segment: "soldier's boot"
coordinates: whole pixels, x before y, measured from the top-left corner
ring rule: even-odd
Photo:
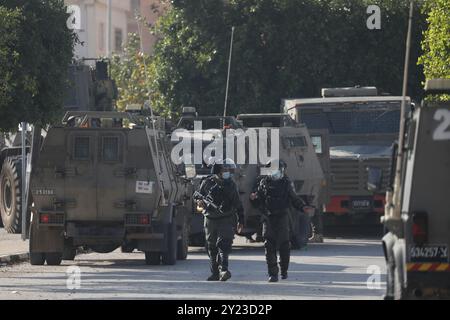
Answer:
[[[232,240],[226,239],[222,239],[218,244],[219,249],[219,253],[220,267],[219,265],[220,273],[220,281],[226,281],[231,278],[231,274],[229,270],[229,255],[231,251],[232,245]]]
[[[280,245],[280,260],[281,278],[283,279],[287,279],[288,277],[288,271],[290,260],[290,243],[291,242],[287,241]]]
[[[221,262],[220,269],[220,281],[226,281],[231,278],[231,273],[228,269],[229,254],[221,252],[220,255]]]
[[[207,281],[218,281],[220,280],[220,276],[218,258],[218,253],[217,249],[213,248],[208,248],[209,258],[209,259],[211,274],[207,279]]]
[[[265,242],[265,248],[266,262],[268,267],[269,281],[270,282],[277,282],[278,280],[278,276],[279,270],[277,262],[277,256],[276,247],[273,241],[267,240]]]

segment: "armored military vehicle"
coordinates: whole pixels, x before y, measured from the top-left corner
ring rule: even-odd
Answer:
[[[382,241],[387,267],[387,291],[386,298],[391,299],[450,298],[450,269],[448,249],[450,245],[450,199],[449,195],[450,187],[450,102],[438,102],[432,99],[421,104],[406,116],[404,128],[399,135],[399,145],[394,148],[393,168],[386,196],[386,210],[382,220],[387,231]],[[450,79],[438,79],[428,81],[425,88],[428,95],[435,94],[450,93]],[[376,190],[379,186],[379,174],[375,171],[369,173],[369,187]]]
[[[95,59],[85,59],[68,66],[69,84],[64,105],[61,109],[61,118],[67,110],[78,111],[109,111],[113,110],[113,102],[117,95],[117,90],[114,82],[110,77],[108,70],[108,61]],[[16,132],[6,133],[0,133],[0,205],[1,221],[4,225],[6,231],[10,233],[20,233],[22,230],[22,199],[23,195],[22,184],[22,130]],[[25,148],[28,158],[33,159],[30,164],[34,163],[34,155],[31,150],[38,150],[40,142],[46,134],[45,128],[41,129],[34,126],[29,126],[29,130],[26,131]],[[95,69],[84,62],[89,60],[95,61]],[[31,205],[31,196],[28,202]]]
[[[182,114],[171,137],[173,144],[177,144],[183,139],[189,139],[191,143],[190,155],[194,155],[194,149],[196,144],[198,144],[202,153],[202,159],[195,164],[196,172],[196,176],[191,179],[191,190],[196,190],[200,186],[201,180],[209,175],[211,170],[208,163],[209,159],[203,157],[203,152],[213,143],[215,139],[221,139],[225,137],[227,131],[233,135],[242,133],[243,128],[239,122],[234,117],[230,116],[225,117],[219,116],[199,116],[194,107],[184,107]],[[197,210],[192,198],[187,201],[187,205],[192,213],[190,229],[190,246],[204,246],[205,240],[203,221],[203,215]],[[226,152],[226,140],[224,140],[224,153]],[[215,156],[215,152],[211,151],[211,156]]]
[[[295,192],[303,198],[305,202],[317,208],[321,206],[321,192],[325,181],[322,169],[316,153],[317,141],[315,146],[305,125],[295,122],[288,114],[241,114],[236,117],[246,129],[247,136],[251,129],[259,136],[262,129],[268,129],[268,137],[271,130],[279,130],[279,158],[284,160],[287,164],[287,174],[293,183]],[[260,231],[260,212],[251,205],[249,198],[257,178],[261,171],[262,165],[247,163],[240,166],[239,174],[236,175],[236,181],[238,185],[244,207],[245,217],[245,228],[242,233],[248,237]],[[307,244],[308,239],[313,237],[318,225],[320,229],[320,216],[316,217],[316,225],[312,229],[310,222],[312,217],[306,216],[302,213],[292,210],[290,215],[291,221],[292,237],[291,241],[294,248],[300,248]]]
[[[67,112],[62,125],[51,127],[43,141],[37,162],[32,172],[31,185],[33,200],[30,240],[30,262],[34,265],[59,265],[62,259],[74,260],[76,247],[87,247],[98,253],[112,252],[121,246],[123,251],[130,252],[136,249],[145,252],[146,264],[175,264],[177,259],[187,259],[189,217],[184,205],[185,189],[170,158],[171,146],[164,129],[164,120],[156,117],[140,116],[134,113],[105,111],[101,112]]]
[[[400,104],[403,97],[379,95],[376,87],[351,87],[349,88],[328,88],[322,89],[322,98],[294,99],[287,99],[283,101],[282,108],[296,120],[305,124],[309,130],[325,130],[329,132],[330,151],[330,173],[328,177],[330,197],[324,208],[324,223],[326,228],[333,230],[338,226],[380,226],[379,219],[383,215],[385,202],[384,196],[389,175],[391,151],[390,147],[398,135],[400,119]],[[382,188],[373,194],[366,189],[367,173],[367,168],[376,168],[380,171]],[[412,106],[408,97],[407,105],[408,109]]]

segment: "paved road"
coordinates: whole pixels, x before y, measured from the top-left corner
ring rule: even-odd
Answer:
[[[21,241],[21,234],[9,234],[2,228],[0,228],[0,257],[5,255],[23,253],[28,252],[29,248],[28,241]],[[0,285],[1,288],[1,282]]]
[[[266,282],[266,268],[261,244],[245,244],[240,238],[231,258],[232,279],[224,283],[208,282],[203,280],[207,277],[208,266],[206,254],[199,248],[191,248],[188,260],[179,262],[174,266],[146,266],[143,261],[144,257],[142,253],[123,254],[119,251],[108,254],[99,254],[95,253],[80,255],[72,262],[64,261],[62,265],[57,267],[41,266],[31,266],[27,263],[17,265],[0,267],[0,299],[183,299],[380,299],[384,291],[384,276],[385,270],[379,240],[355,240],[331,239],[322,244],[310,244],[307,250],[293,252],[289,279],[275,284]],[[69,290],[66,285],[67,281],[66,268],[77,265],[81,270],[81,287],[77,290]],[[381,270],[381,287],[377,289],[367,289],[367,268],[371,265],[378,265]]]

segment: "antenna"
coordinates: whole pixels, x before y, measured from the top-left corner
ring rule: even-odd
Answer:
[[[404,139],[405,123],[406,99],[408,80],[409,62],[410,58],[411,36],[414,0],[410,0],[409,18],[408,25],[407,37],[406,42],[406,49],[404,65],[403,85],[402,92],[401,113],[399,135],[398,150],[394,184],[394,191],[392,197],[392,201],[391,205],[393,205],[392,210],[389,214],[390,217],[399,221],[401,217],[400,198],[401,194],[400,190],[401,178],[401,173],[403,158],[403,149]]]
[[[225,98],[224,109],[224,117],[226,117],[227,113],[227,104],[228,98],[229,84],[230,74],[232,55],[233,45],[234,33],[235,27],[233,26],[232,28],[231,39],[229,57],[228,66],[228,70],[226,88]]]
[[[157,138],[157,134],[155,126],[155,121],[153,111],[153,109],[150,105],[150,112],[154,141],[156,152],[156,160],[158,163],[159,172],[158,173],[158,178],[162,173],[162,165],[160,159],[158,144]],[[139,16],[136,11],[135,18],[137,22],[140,41],[140,52],[143,58],[144,68],[145,77],[148,78],[148,70],[144,52],[141,21],[140,22]],[[164,204],[166,202],[163,183],[161,179],[159,179],[161,192]],[[150,102],[151,87],[148,84],[147,89],[148,98]]]

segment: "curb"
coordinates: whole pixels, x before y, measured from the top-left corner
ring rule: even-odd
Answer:
[[[0,264],[6,264],[6,265],[19,263],[24,262],[29,260],[29,253],[19,253],[21,254],[16,254],[6,255],[0,256]]]

